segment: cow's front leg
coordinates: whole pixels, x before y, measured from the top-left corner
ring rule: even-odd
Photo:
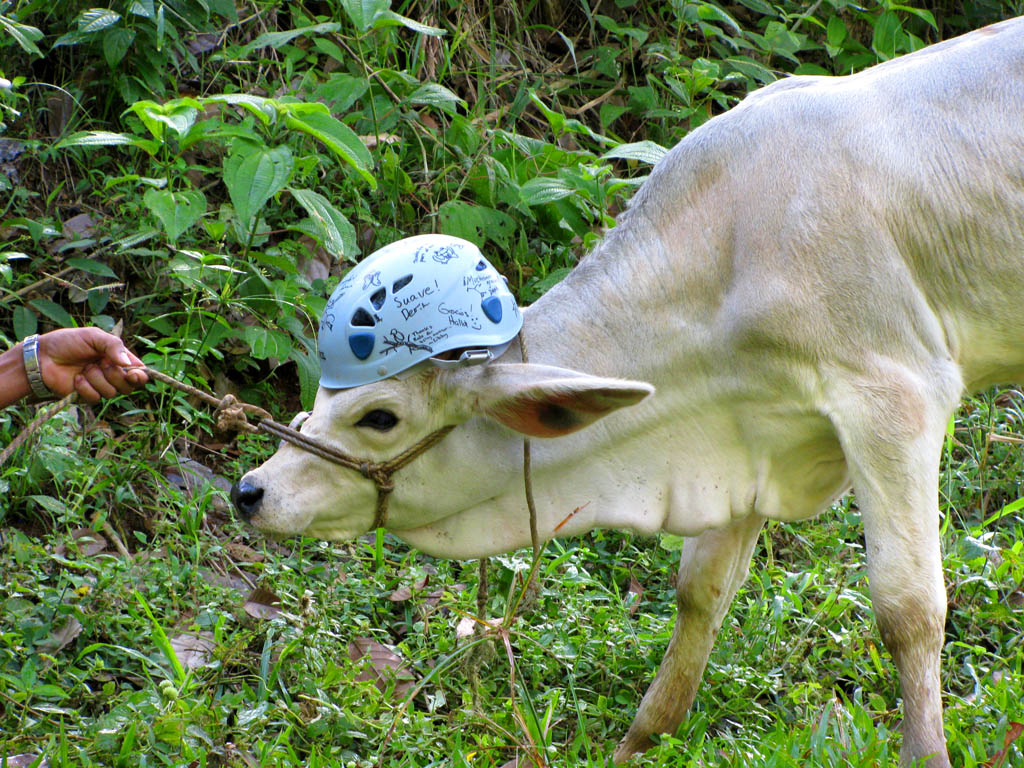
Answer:
[[[650,747],[652,734],[674,732],[683,719],[695,696],[713,644],[734,595],[747,576],[752,551],[765,518],[752,515],[720,529],[710,530],[696,537],[687,539],[682,550],[677,586],[678,612],[672,638],[653,682],[644,696],[630,729],[615,751],[614,760],[619,763]]]
[[[943,729],[940,672],[946,610],[946,597],[942,573],[938,504],[938,469],[946,424],[959,390],[959,380],[950,375],[944,388],[941,374],[916,375],[907,371],[881,370],[868,380],[852,383],[843,393],[840,409],[833,415],[850,469],[854,490],[863,518],[870,592],[882,639],[898,669],[904,709],[902,763],[907,764],[926,758],[927,768],[950,767]]]

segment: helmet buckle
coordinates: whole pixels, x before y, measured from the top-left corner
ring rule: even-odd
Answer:
[[[463,351],[457,359],[452,360],[448,360],[437,358],[430,358],[430,362],[435,366],[446,369],[453,369],[487,364],[493,360],[494,356],[490,349],[468,349]]]

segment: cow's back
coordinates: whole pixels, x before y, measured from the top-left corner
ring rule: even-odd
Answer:
[[[649,276],[652,284],[635,290],[679,295],[685,313],[699,308],[717,331],[709,337],[719,350],[772,349],[809,361],[858,353],[866,347],[925,358],[951,351],[971,387],[1024,374],[1024,326],[1015,317],[1024,289],[1024,21],[1023,17],[994,25],[847,77],[792,77],[768,86],[690,134],[658,165],[597,260],[633,249],[631,232],[653,230],[661,236],[657,243],[643,243],[644,258],[667,262],[679,290],[666,289],[666,274]],[[626,266],[605,264],[593,271],[614,274]]]

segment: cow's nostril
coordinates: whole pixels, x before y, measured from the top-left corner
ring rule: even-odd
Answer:
[[[245,521],[249,521],[253,515],[257,512],[262,500],[264,493],[263,489],[255,486],[243,479],[232,487],[230,496],[233,503],[241,516]]]

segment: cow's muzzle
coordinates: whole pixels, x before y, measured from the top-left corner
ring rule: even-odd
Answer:
[[[230,494],[231,500],[243,520],[248,522],[258,511],[264,495],[264,489],[256,486],[243,479],[232,487]]]

